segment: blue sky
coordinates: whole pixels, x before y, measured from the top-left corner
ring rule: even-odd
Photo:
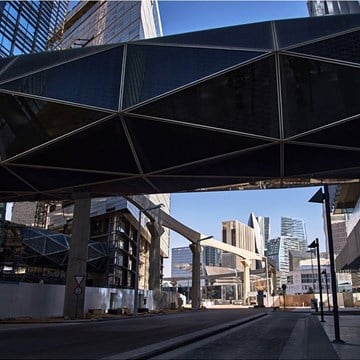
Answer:
[[[308,187],[276,190],[256,190],[198,193],[172,194],[171,201],[171,214],[183,223],[206,235],[213,235],[216,239],[221,240],[221,231],[222,221],[231,220],[238,220],[246,224],[252,211],[257,216],[269,216],[271,223],[271,236],[276,237],[280,235],[280,223],[282,215],[304,220],[309,243],[313,241],[316,237],[319,238],[321,251],[325,250],[322,210],[321,204],[307,202],[320,187]],[[159,5],[164,35],[168,35],[255,22],[293,18],[308,17],[306,1],[166,1],[160,0]],[[171,231],[170,248],[190,245],[188,240]],[[165,260],[165,276],[170,276],[170,258]]]
[[[168,35],[220,27],[272,20],[280,19],[304,17],[308,16],[306,1],[234,1],[186,1],[160,0],[159,5],[162,24],[164,35]]]

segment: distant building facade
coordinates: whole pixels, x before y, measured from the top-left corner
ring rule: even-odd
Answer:
[[[117,1],[79,1],[77,5],[70,11],[66,19],[64,33],[60,41],[54,41],[54,47],[65,49],[69,48],[119,43],[162,36],[163,34],[158,4],[158,0],[152,1],[144,1],[146,0],[134,1],[121,0]]]
[[[269,240],[267,249],[266,256],[273,260],[276,268],[276,289],[281,288],[282,285],[287,283],[287,275],[290,270],[290,251],[294,250],[299,252],[301,247],[300,241],[292,237],[280,236],[280,237]]]
[[[256,218],[258,223],[260,227],[261,235],[262,235],[264,240],[264,245],[266,249],[266,244],[267,242],[270,238],[270,218],[268,217],[257,216]]]
[[[314,293],[318,294],[320,292],[319,279],[317,267],[317,264],[311,263],[311,260],[302,260],[300,263],[298,268],[288,273],[287,278],[287,286],[286,290],[287,294],[299,294]],[[327,293],[332,294],[331,280],[330,261],[324,258],[320,258],[321,284],[322,293],[324,302],[327,302]],[[352,292],[352,282],[351,273],[341,272],[336,272],[337,292]]]
[[[332,1],[314,0],[307,2],[308,11],[310,16],[338,15],[345,14],[360,13],[360,1],[346,1],[342,0],[338,1]]]
[[[54,34],[60,32],[63,27],[69,1],[0,1],[0,57],[4,57],[23,54],[35,53],[44,51],[48,49],[48,41]]]
[[[307,238],[305,224],[303,220],[290,217],[281,217],[281,236],[287,237],[291,237],[299,241],[300,245],[300,250],[302,251],[306,251],[307,249]]]
[[[247,250],[256,253],[256,236],[254,228],[241,222],[237,220],[231,220],[227,221],[222,221],[222,241],[227,244],[237,247],[237,248]],[[243,271],[243,266],[240,257],[233,254],[226,254],[224,251],[222,258],[222,266],[227,267],[234,268]],[[256,269],[256,263],[253,259],[251,269],[254,270]]]
[[[184,286],[191,286],[192,268],[192,260],[193,256],[189,246],[184,247],[172,248],[171,253],[171,277],[179,280],[176,280],[179,285]],[[203,266],[212,266],[217,267],[221,266],[221,251],[222,250],[207,246],[201,246],[201,255],[200,259],[201,265],[201,275],[205,275],[204,274]],[[207,281],[201,280],[202,285]]]

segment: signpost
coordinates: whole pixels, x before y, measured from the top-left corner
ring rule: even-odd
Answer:
[[[284,304],[283,305],[285,311],[285,301],[286,289],[286,285],[284,284],[282,285],[283,295],[283,300]]]

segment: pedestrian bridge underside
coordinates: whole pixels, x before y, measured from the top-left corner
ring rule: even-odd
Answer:
[[[87,191],[91,197],[226,189],[253,189],[319,185],[323,183],[335,183],[360,179],[359,132],[360,103],[357,98],[360,91],[360,14],[281,20],[235,26],[131,42],[18,56],[0,59],[0,201],[71,199],[74,192]]]
[[[215,190],[232,190],[311,186],[360,180],[360,101],[360,14],[345,15],[281,20],[242,25],[124,43],[17,56],[0,59],[0,201],[53,200],[92,197]],[[194,251],[198,252],[199,241],[194,241]]]

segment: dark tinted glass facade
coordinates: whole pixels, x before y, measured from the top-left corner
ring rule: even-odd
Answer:
[[[360,144],[358,140],[360,111],[358,96],[360,89],[359,27],[360,15],[352,14],[257,23],[126,43],[5,58],[0,63],[1,128],[0,133],[0,200],[55,198],[69,198],[74,190],[86,190],[93,196],[125,195],[220,189],[272,188],[336,183],[360,178]]]
[[[48,39],[55,34],[62,28],[66,13],[69,1],[2,1],[0,4],[0,57],[23,54],[24,53],[35,53],[43,51],[47,49]]]

